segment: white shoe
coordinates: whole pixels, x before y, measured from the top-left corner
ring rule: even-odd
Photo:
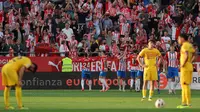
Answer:
[[[120,91],[122,91],[120,87],[119,90]]]

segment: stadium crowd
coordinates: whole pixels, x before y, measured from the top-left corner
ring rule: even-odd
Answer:
[[[19,55],[36,56],[65,56],[66,53],[73,57],[89,55],[90,56],[99,56],[98,51],[104,51],[111,55],[115,55],[119,53],[119,51],[127,47],[129,53],[138,53],[142,48],[146,46],[148,39],[152,39],[156,40],[156,47],[162,52],[169,50],[170,45],[174,45],[177,51],[179,49],[179,45],[177,43],[177,39],[181,32],[188,34],[191,42],[194,43],[197,48],[200,48],[200,0],[0,0],[0,55],[5,56]]]

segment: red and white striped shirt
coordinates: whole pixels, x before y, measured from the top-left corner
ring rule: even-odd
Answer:
[[[120,59],[119,60],[119,66],[118,71],[126,71],[126,59],[122,58]]]
[[[122,8],[121,11],[121,13],[125,16],[127,20],[131,20],[131,16],[130,13],[131,15],[131,10],[128,8]]]
[[[125,35],[125,33],[129,32],[130,26],[128,23],[120,23],[120,33],[121,35]]]
[[[107,57],[106,56],[102,56],[101,59],[101,71],[106,71],[106,63]]]
[[[135,55],[130,55],[129,60],[130,58],[131,64],[130,62],[131,70],[134,71],[138,70],[138,64],[139,66],[137,59],[136,61],[137,56]]]
[[[167,52],[166,57],[168,65],[168,67],[170,67],[177,68],[178,66],[178,53],[176,52]]]

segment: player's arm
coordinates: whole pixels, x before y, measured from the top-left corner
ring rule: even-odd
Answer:
[[[182,67],[184,67],[188,59],[188,51],[186,51],[184,52],[185,58],[184,57],[183,62],[181,66]]]
[[[137,57],[137,60],[140,66],[144,67],[142,68],[146,67],[145,64],[142,63],[140,59],[143,58],[144,58],[145,54],[145,50],[143,49],[139,54]]]
[[[22,66],[19,71],[18,73],[19,85],[20,86],[22,86],[22,80],[24,73],[24,72],[26,68],[25,66]]]
[[[194,51],[192,55],[192,60],[190,61],[195,62],[197,57],[197,52],[193,47],[193,51]]]
[[[162,56],[160,52],[160,51],[157,50],[157,55],[158,61],[157,66],[159,67],[163,59],[162,60]]]

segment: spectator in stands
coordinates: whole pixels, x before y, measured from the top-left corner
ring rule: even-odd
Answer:
[[[113,23],[111,19],[109,18],[109,14],[110,13],[106,12],[105,16],[102,21],[103,29],[103,30],[107,30],[112,28],[113,27]]]
[[[165,52],[170,44],[169,39],[177,42],[177,38],[180,33],[192,34],[191,41],[196,42],[198,47],[200,42],[198,42],[200,25],[199,22],[199,12],[200,12],[198,0],[185,0],[185,2],[173,2],[169,0],[162,0],[159,2],[155,1],[151,3],[149,0],[130,0],[127,3],[122,0],[87,0],[83,1],[71,0],[66,0],[62,3],[57,2],[55,3],[48,0],[42,1],[44,0],[5,0],[3,3],[3,10],[0,9],[0,48],[0,52],[4,51],[9,52],[9,49],[17,45],[18,42],[30,51],[30,46],[33,40],[34,42],[35,50],[39,44],[48,44],[49,48],[57,42],[61,51],[65,48],[70,48],[67,50],[65,49],[65,52],[69,52],[85,51],[95,53],[92,56],[98,56],[98,53],[100,46],[104,46],[103,42],[107,42],[105,46],[109,46],[111,52],[115,55],[117,51],[113,51],[113,49],[119,49],[125,47],[131,46],[132,40],[136,41],[136,44],[132,45],[136,50],[140,50],[146,43],[150,37],[162,43],[160,45]],[[74,42],[78,47],[72,47]],[[37,49],[37,53],[43,50]],[[166,47],[162,47],[164,43]],[[10,54],[5,52],[5,55]],[[39,53],[42,54],[49,54],[47,53]],[[120,43],[119,40],[123,40]],[[66,41],[63,45],[63,41]]]
[[[68,46],[67,48],[66,41],[64,39],[61,43],[59,50],[60,54],[61,57],[65,57],[66,53],[70,52],[69,51]]]
[[[65,28],[63,29],[62,30],[64,34],[65,34],[67,38],[66,37],[66,41],[70,42],[72,39],[72,35],[74,35],[74,33],[72,29],[70,28],[70,24],[68,22],[65,24]]]
[[[90,47],[92,55],[93,56],[98,56],[99,46],[99,44],[97,43],[98,42],[93,39],[91,39],[91,49]]]
[[[164,31],[164,35],[165,36],[161,37],[161,44],[164,44],[165,45],[165,49],[168,50],[169,50],[171,42],[171,38],[168,36],[168,32],[166,31]]]

